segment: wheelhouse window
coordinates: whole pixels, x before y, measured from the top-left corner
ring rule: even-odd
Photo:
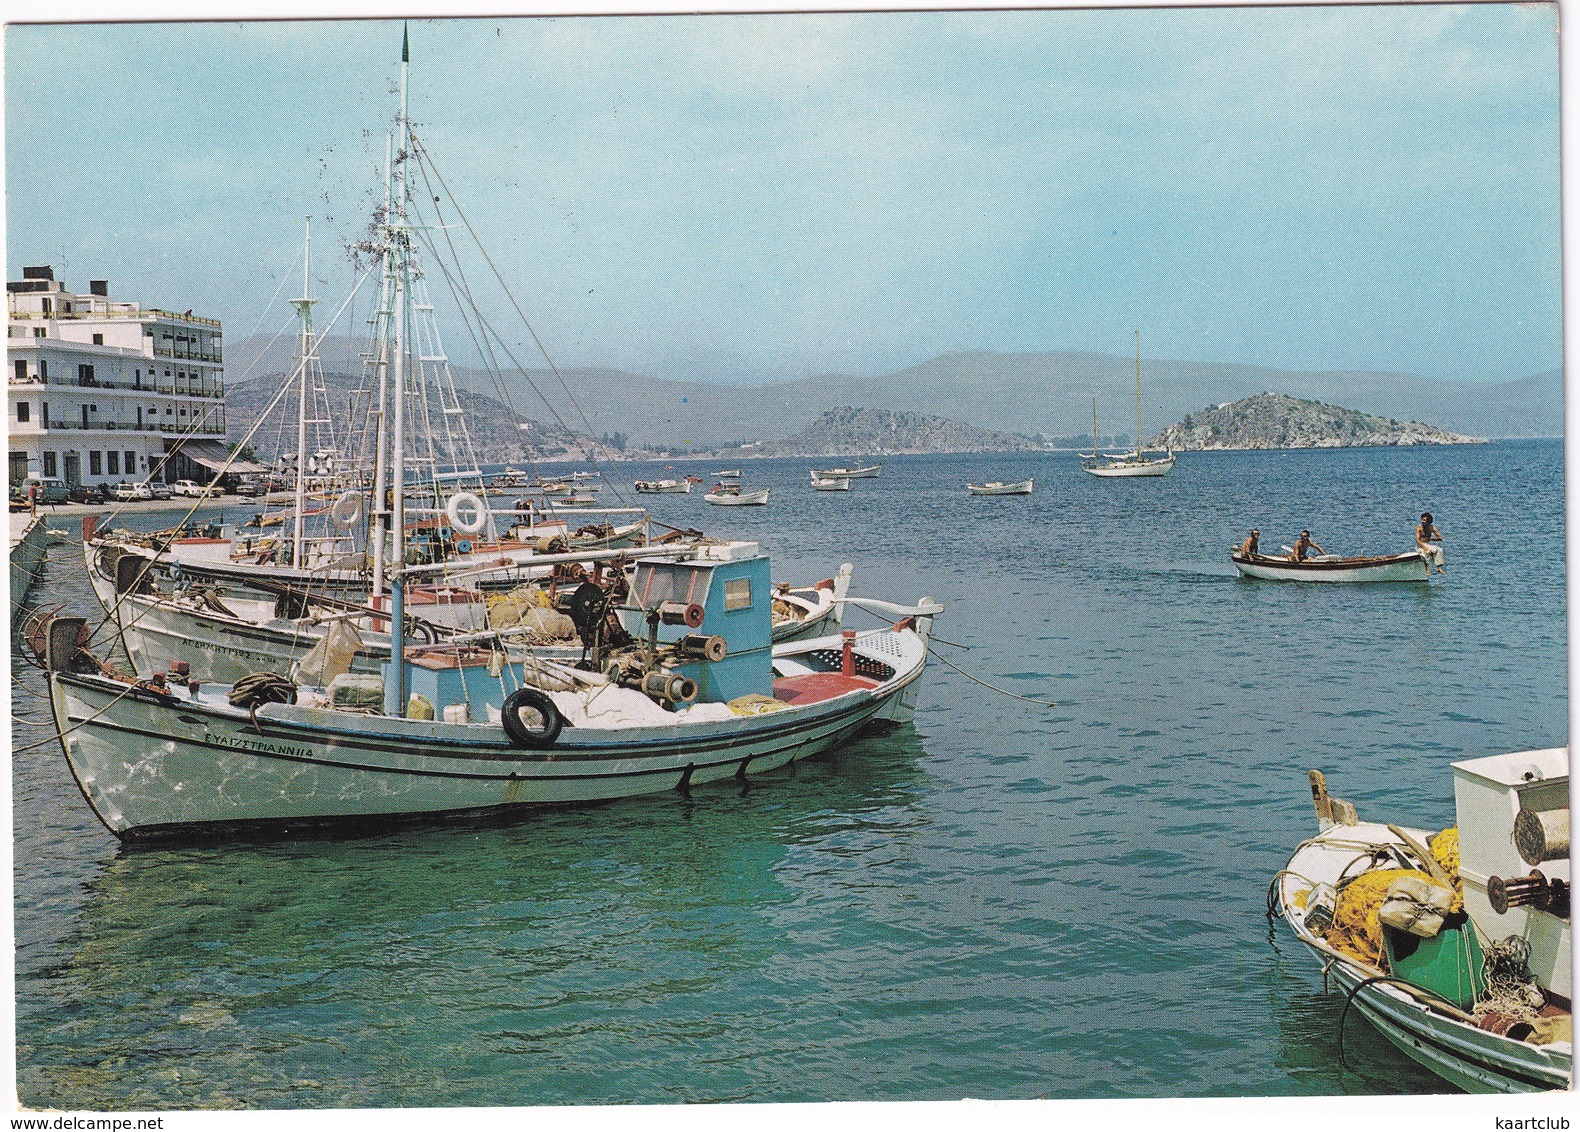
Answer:
[[[724,606],[726,611],[731,611],[750,608],[752,605],[751,578],[726,579],[724,587]]]

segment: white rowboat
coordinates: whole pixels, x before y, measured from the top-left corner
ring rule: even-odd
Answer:
[[[843,468],[836,468],[824,470],[812,470],[811,474],[815,478],[847,478],[851,479],[866,478],[876,478],[881,474],[882,462],[870,466],[847,469]]]
[[[1321,555],[1295,562],[1287,558],[1260,555],[1246,556],[1234,550],[1230,558],[1241,577],[1265,580],[1328,583],[1402,582],[1428,582],[1430,577],[1430,566],[1425,556],[1418,551],[1398,555],[1342,557],[1335,555]]]
[[[981,496],[1002,495],[1028,495],[1033,492],[1034,479],[1028,479],[1017,483],[1004,483],[1000,481],[993,481],[983,484],[966,484],[969,494]]]
[[[851,490],[851,480],[847,477],[813,477],[812,482],[813,489],[819,491],[842,491],[847,492]]]
[[[713,491],[704,496],[704,500],[710,504],[728,506],[740,506],[767,505],[770,489],[763,489],[752,492],[742,492],[739,488],[726,485],[717,485]]]

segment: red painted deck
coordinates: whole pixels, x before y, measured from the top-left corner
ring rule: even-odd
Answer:
[[[827,700],[851,691],[869,689],[878,686],[878,681],[862,676],[847,677],[837,671],[778,678],[773,681],[773,692],[774,698],[793,705],[802,705]]]

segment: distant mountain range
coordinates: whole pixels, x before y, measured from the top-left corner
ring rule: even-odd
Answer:
[[[661,380],[608,368],[566,369],[560,375],[574,394],[574,405],[553,373],[543,369],[505,375],[504,394],[524,416],[595,435],[622,434],[630,443],[713,449],[752,440],[786,440],[826,410],[843,404],[937,416],[991,431],[1067,436],[1090,431],[1092,400],[1096,396],[1099,432],[1127,435],[1135,416],[1135,359],[1087,352],[1003,354],[978,352],[945,355],[895,373],[870,377],[830,374],[765,386],[729,386]],[[1562,435],[1562,373],[1558,370],[1506,381],[1456,382],[1385,373],[1283,371],[1254,366],[1143,359],[1143,425],[1181,418],[1203,405],[1241,399],[1270,390],[1398,420],[1432,419],[1451,431],[1485,438]],[[260,359],[263,338],[228,344],[229,373],[281,374],[290,367],[289,346],[280,345]],[[482,371],[456,367],[457,381],[480,394],[496,394],[495,380]],[[348,355],[345,344],[331,342],[323,348],[327,366]]]
[[[1265,393],[1250,398],[1201,410],[1166,428],[1149,444],[1175,451],[1228,450],[1420,445],[1478,443],[1475,439],[1416,422],[1388,419],[1310,400],[1297,399],[1281,394]]]

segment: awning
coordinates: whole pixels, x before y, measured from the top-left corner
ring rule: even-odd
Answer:
[[[231,461],[231,454],[222,443],[214,440],[190,439],[177,442],[170,454],[178,453],[211,470],[237,474],[256,473],[265,473],[270,469],[256,463],[239,459]]]

